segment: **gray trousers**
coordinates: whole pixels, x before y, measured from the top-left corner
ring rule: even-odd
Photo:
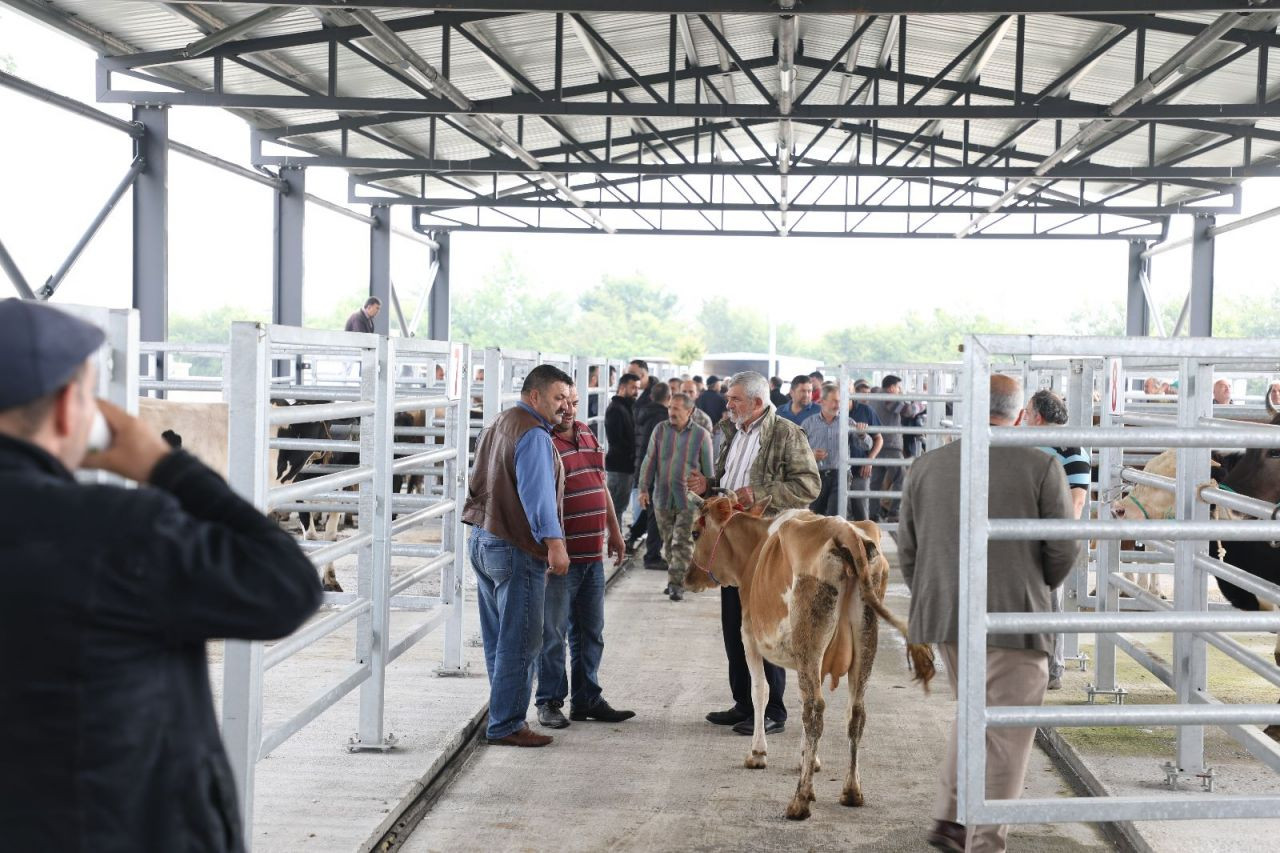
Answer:
[[[633,483],[635,475],[631,473],[613,472],[606,472],[606,483],[620,527],[623,522],[623,518],[630,500]]]
[[[851,497],[848,509],[850,519],[856,521],[863,521],[868,520],[868,499],[864,497]],[[849,489],[854,492],[868,490],[869,479],[856,476],[851,476]],[[856,472],[861,466],[854,464],[852,469]],[[855,459],[853,463],[859,461]]]

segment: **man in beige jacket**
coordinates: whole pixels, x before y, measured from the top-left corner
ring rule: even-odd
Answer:
[[[920,456],[910,470],[902,501],[899,546],[901,569],[912,594],[908,642],[938,644],[953,691],[957,685],[959,616],[958,612],[959,572],[968,568],[959,564],[960,442],[955,442]],[[987,612],[1051,612],[1051,592],[1068,577],[1079,547],[1075,540],[993,541],[989,544]],[[1073,519],[1073,510],[1063,469],[1056,459],[1035,448],[990,448],[990,518]],[[986,699],[988,707],[1041,705],[1048,680],[1048,664],[1053,646],[1052,633],[988,636]],[[963,826],[956,822],[956,733],[954,725],[943,766],[929,843],[940,850],[998,853],[1005,850],[1006,825]],[[1011,800],[1020,796],[1034,734],[1034,728],[988,728],[987,737],[986,798]],[[1018,381],[998,374],[991,379],[990,423],[994,426],[1013,426],[1023,405]]]

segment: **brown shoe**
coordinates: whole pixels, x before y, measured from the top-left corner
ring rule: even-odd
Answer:
[[[504,737],[495,739],[486,739],[490,745],[503,745],[521,747],[542,747],[550,744],[553,740],[552,736],[537,734],[526,725],[520,729]]]
[[[936,849],[956,853],[964,853],[966,846],[966,828],[961,824],[949,821],[936,820],[932,829],[927,838],[928,843]]]

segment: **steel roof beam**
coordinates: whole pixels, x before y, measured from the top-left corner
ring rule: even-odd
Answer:
[[[1172,81],[1186,74],[1186,66],[1212,48],[1220,35],[1234,28],[1241,18],[1238,14],[1232,12],[1221,15],[1210,27],[1203,30],[1107,109],[1105,118],[1120,117],[1145,100],[1156,95]],[[975,218],[955,235],[962,238],[978,229],[989,216],[999,210],[1019,192],[1069,157],[1095,140],[1107,130],[1105,120],[1094,120],[1083,126],[1069,139],[1048,156],[1036,170],[1036,175],[1022,179],[991,206],[987,213]]]
[[[318,7],[413,9],[451,11],[461,5],[473,10],[519,12],[619,12],[617,0],[466,0],[465,4],[453,0],[308,0],[306,5]],[[1120,10],[1136,13],[1272,10],[1280,9],[1280,0],[1055,0],[1054,9],[1067,13],[1092,14],[1113,12]],[[1042,12],[1045,4],[1039,0],[858,0],[859,10],[877,14],[948,15],[1024,13]],[[630,0],[625,8],[628,13],[711,13],[744,15],[777,13],[785,0]],[[847,15],[850,10],[850,0],[805,0],[805,14],[828,15]],[[245,6],[280,5],[281,0],[235,0]],[[227,0],[196,0],[210,5],[224,5]]]
[[[1011,207],[1004,211],[1012,215],[1065,215],[1102,213],[1112,215],[1144,218],[1168,215],[1179,212],[1218,213],[1231,210],[1230,206],[1180,207],[1172,209],[1154,205],[1138,205],[1130,206],[1089,203],[1074,205],[1057,203],[1026,207]],[[814,202],[793,203],[789,209],[795,212],[820,213],[976,213],[986,210],[982,205],[888,204],[860,202],[843,204]],[[751,202],[717,202],[695,203],[662,201],[625,202],[615,201],[590,202],[589,207],[600,210],[704,211],[723,212],[775,212],[774,205]],[[560,199],[510,198],[433,198],[420,199],[413,205],[425,209],[455,210],[467,208],[563,209],[571,208],[573,203]]]

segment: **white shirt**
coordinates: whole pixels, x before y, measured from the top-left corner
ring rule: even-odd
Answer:
[[[761,425],[770,407],[766,407],[765,411],[748,426],[737,428],[728,450],[725,465],[725,472],[720,484],[723,489],[737,490],[750,485],[750,470],[760,450]]]

